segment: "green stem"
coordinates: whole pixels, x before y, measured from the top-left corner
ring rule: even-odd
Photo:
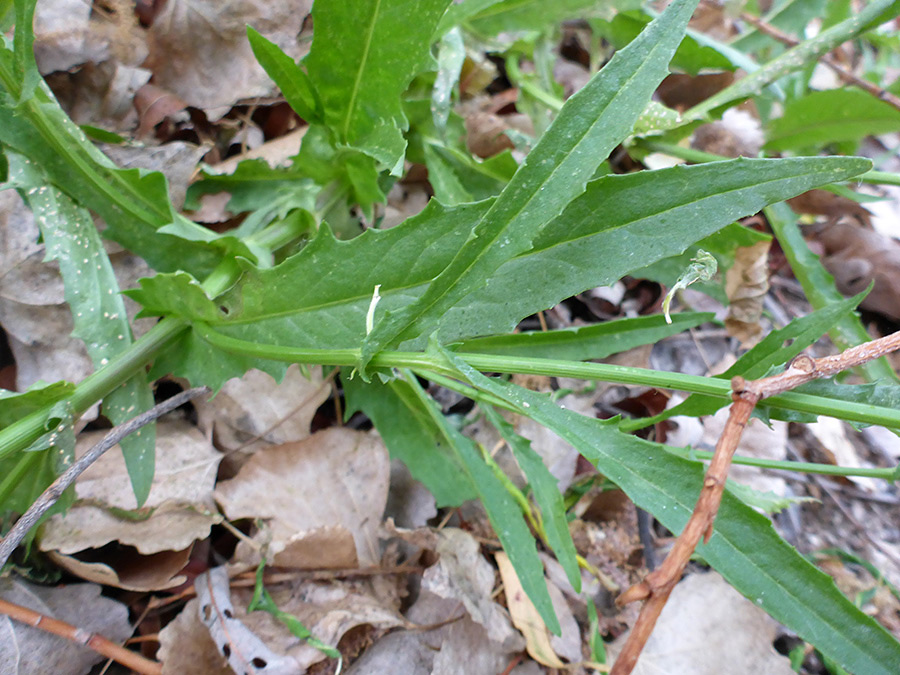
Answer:
[[[871,23],[889,18],[880,16],[893,6],[894,0],[873,0],[860,12],[786,51],[751,74],[744,77],[728,87],[685,112],[683,117],[686,122],[703,119],[718,108],[760,93],[764,87],[790,73],[805,67],[822,55],[846,41],[852,39],[869,28]]]
[[[893,480],[898,468],[880,468],[846,467],[825,464],[779,460],[773,460],[735,455],[732,461],[735,464],[758,467],[776,470],[793,471],[823,475],[851,477],[867,477],[888,480]],[[712,459],[714,453],[706,451],[685,449],[666,446],[667,451],[687,459],[706,460]]]
[[[187,321],[179,318],[167,318],[160,322],[138,340],[126,351],[111,359],[107,365],[87,377],[78,385],[72,398],[73,415],[77,416],[83,413],[97,401],[104,397],[154,359],[156,355],[189,327]],[[27,447],[45,433],[47,411],[43,409],[34,412],[18,420],[0,431],[0,460]]]
[[[515,373],[594,380],[663,388],[708,395],[728,400],[732,392],[730,383],[722,379],[607,364],[462,352],[456,355],[481,372]],[[255,343],[234,338],[218,332],[203,324],[195,324],[194,328],[200,337],[216,347],[230,353],[285,362],[342,366],[355,366],[361,357],[360,349],[327,350],[298,348]],[[851,421],[900,429],[900,411],[848,401],[840,401],[802,393],[789,392],[766,399],[767,407],[835,417]],[[419,352],[382,351],[371,359],[371,366],[378,368],[411,368],[430,378],[427,372],[454,378],[455,372],[443,365],[438,357]]]

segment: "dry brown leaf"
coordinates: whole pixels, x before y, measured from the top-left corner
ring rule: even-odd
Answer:
[[[380,557],[377,532],[386,503],[389,479],[389,458],[382,442],[374,435],[342,428],[333,428],[317,433],[303,441],[285,444],[259,451],[248,460],[235,478],[218,484],[215,495],[229,519],[258,518],[267,520],[271,531],[270,555],[278,554],[299,535],[323,527],[343,527],[353,538],[360,565],[366,566],[378,564]]]
[[[793,671],[787,658],[776,653],[773,647],[777,624],[761,609],[735,591],[715,572],[689,575],[677,585],[663,611],[634,671],[635,675],[723,675],[755,675],[759,673],[770,675],[791,675]],[[617,655],[628,636],[627,632],[607,647],[612,659]]]
[[[808,191],[788,200],[788,203],[796,213],[826,216],[833,222],[845,216],[849,216],[868,226],[871,220],[871,214],[867,209],[857,202],[849,198],[826,190],[817,189]]]
[[[379,632],[405,625],[405,621],[396,610],[399,604],[396,595],[383,593],[377,578],[325,582],[307,580],[267,588],[280,610],[294,616],[325,644],[335,647],[348,631],[359,626],[370,626]],[[301,671],[326,658],[321,652],[295,636],[281,623],[265,612],[246,613],[245,609],[252,596],[252,589],[239,589],[233,592],[235,616],[277,654],[286,656],[299,665]]]
[[[117,601],[101,596],[101,586],[90,584],[74,584],[52,587],[43,587],[9,577],[0,580],[0,596],[5,600],[28,608],[50,617],[70,623],[87,632],[100,634],[115,642],[122,642],[131,635],[127,607]],[[6,616],[0,616],[0,674],[9,675],[83,675],[104,658],[95,651],[66,639],[15,621]]]
[[[150,28],[148,39],[150,55],[146,66],[154,72],[154,84],[173,93],[192,106],[206,110],[210,119],[217,119],[239,100],[268,95],[274,91],[274,86],[254,57],[246,36],[246,25],[252,26],[296,60],[303,56],[297,37],[311,6],[311,0],[299,2],[247,0],[168,0]]]
[[[513,623],[522,633],[526,641],[526,648],[531,657],[540,663],[552,668],[565,668],[565,663],[560,660],[551,645],[550,633],[530,599],[525,592],[507,555],[503,552],[496,552],[495,556],[501,578],[503,582],[506,599]]]
[[[822,262],[835,279],[838,288],[843,294],[851,295],[861,292],[874,280],[874,288],[862,302],[861,307],[881,314],[895,320],[900,320],[900,242],[843,220],[823,227],[817,236],[825,248],[825,256]]]
[[[438,533],[436,551],[440,556],[438,563],[427,569],[423,576],[421,589],[442,598],[461,601],[472,620],[481,625],[490,639],[500,645],[507,651],[514,651],[523,647],[523,639],[513,628],[506,612],[490,598],[494,583],[494,570],[481,554],[479,545],[470,534],[454,528],[446,528]]]
[[[317,409],[330,395],[330,383],[323,384],[321,367],[310,368],[311,379],[305,378],[297,365],[292,365],[288,370],[283,381],[278,385],[271,376],[259,370],[250,370],[242,377],[229,380],[214,398],[197,403],[198,424],[215,438],[217,447],[229,454],[228,464],[236,468],[244,457],[260,449],[284,443],[301,441],[310,436],[310,423]],[[240,449],[240,458],[231,454]]]
[[[138,123],[138,115],[134,105],[135,97],[140,89],[145,86],[153,73],[140,67],[126,65],[113,60],[108,60],[98,64],[86,63],[73,72],[59,72],[50,74],[45,78],[63,108],[76,123],[90,125],[125,135],[131,132]]]
[[[35,41],[34,46],[35,56],[40,72],[44,74],[56,71],[63,71],[88,62],[100,62],[108,56],[108,45],[90,30],[91,3],[80,0],[43,0],[36,5],[34,20]]]
[[[195,582],[200,618],[218,649],[226,658],[235,673],[249,673],[256,672],[258,668],[265,668],[265,672],[274,675],[299,675],[303,670],[291,659],[285,655],[274,651],[235,615],[235,609],[232,605],[228,574],[223,567],[218,567],[198,576]]]
[[[65,515],[58,514],[49,519],[41,529],[38,542],[41,550],[50,552],[60,565],[83,578],[134,590],[153,590],[172,587],[182,583],[184,579],[176,576],[188,560],[193,542],[207,537],[211,526],[222,518],[215,510],[212,494],[218,463],[221,457],[198,430],[185,421],[164,421],[158,423],[156,474],[145,506],[146,512],[137,519],[116,516],[114,509],[134,510],[136,504],[121,451],[114,447],[84,472],[75,487],[77,501]],[[103,560],[73,558],[70,554],[102,547],[112,541],[126,546]],[[81,436],[76,447],[76,456],[82,454],[103,436],[106,432],[92,432]]]
[[[234,671],[229,667],[200,618],[198,599],[191,599],[177,617],[163,628],[159,634],[159,650],[156,657],[162,662],[162,675],[183,675],[187,673],[194,675],[233,675]]]
[[[148,517],[138,520],[117,517],[111,508],[133,510],[137,507],[121,452],[117,447],[105,454],[82,474],[75,487],[77,502],[65,515],[56,514],[44,526],[40,539],[41,550],[54,550],[67,554],[90,548],[98,548],[114,541],[135,547],[142,554],[187,549],[193,541],[207,537],[210,526],[219,520],[211,497],[220,456],[196,428],[184,421],[163,421],[157,425],[157,467],[146,505]],[[76,456],[83,454],[104,436],[106,432],[92,432],[81,435],[76,448]]]
[[[769,287],[768,280],[768,253],[770,242],[762,241],[750,246],[736,249],[734,263],[726,274],[725,290],[730,303],[725,321],[726,327],[730,335],[739,339],[743,348],[750,348],[762,338],[763,330],[760,324],[763,308],[763,301]]]
[[[80,578],[104,585],[140,592],[155,591],[178,587],[187,581],[187,577],[181,573],[190,560],[192,547],[178,551],[167,551],[146,555],[138,554],[132,547],[126,547],[106,556],[110,563],[85,561],[73,556],[65,555],[53,550],[47,552],[48,557],[61,568]]]

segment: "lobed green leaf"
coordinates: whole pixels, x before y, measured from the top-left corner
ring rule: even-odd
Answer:
[[[395,174],[401,168],[406,144],[402,134],[408,127],[402,110],[401,96],[415,74],[426,68],[431,61],[430,50],[433,33],[450,0],[363,0],[354,3],[336,2],[319,3],[313,6],[315,33],[312,48],[304,63],[313,86],[321,98],[325,122],[341,143],[352,146],[375,158]]]
[[[528,250],[542,228],[584,190],[586,183],[611,150],[628,135],[656,87],[668,72],[667,66],[697,2],[693,0],[677,0],[625,49],[620,51],[585,87],[572,96],[507,186],[477,225],[465,245],[416,302],[398,311],[386,313],[362,343],[362,368],[375,353],[394,343],[414,338],[431,329],[445,313],[465,296],[483,285],[503,263]]]

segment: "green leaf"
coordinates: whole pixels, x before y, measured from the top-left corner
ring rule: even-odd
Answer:
[[[485,283],[503,263],[528,250],[541,228],[584,190],[586,183],[609,153],[629,132],[658,84],[667,73],[667,67],[697,0],[677,0],[628,47],[620,52],[583,88],[571,97],[509,184],[474,229],[471,237],[444,271],[435,279],[417,302],[396,312],[386,314],[362,343],[361,369],[378,350],[426,332],[459,300]]]
[[[322,2],[313,6],[315,33],[311,51],[304,61],[309,77],[323,104],[325,122],[334,132],[340,142],[361,150],[392,170],[400,168],[406,144],[401,133],[408,128],[401,104],[401,96],[415,74],[426,68],[431,60],[430,51],[432,35],[450,0],[362,0],[358,2]]]
[[[39,166],[53,184],[80,204],[89,208],[102,217],[108,226],[104,234],[142,257],[155,269],[163,271],[183,269],[203,277],[211,272],[221,257],[221,251],[199,239],[216,238],[214,233],[189,221],[175,211],[170,201],[165,177],[160,172],[149,172],[138,169],[121,170],[90,142],[61,109],[44,83],[35,89],[33,98],[16,107],[9,96],[0,89],[0,141]],[[187,241],[157,231],[172,222],[181,222],[184,227],[197,233],[198,241]],[[0,58],[0,84],[11,93],[10,83],[14,78],[5,59]]]
[[[515,569],[523,588],[534,605],[548,629],[558,636],[561,631],[546,585],[543,565],[537,553],[535,540],[516,501],[485,462],[475,447],[473,442],[454,429],[448,427],[466,472],[474,485],[494,530]]]
[[[768,126],[766,148],[772,151],[780,151],[788,149],[820,148],[825,145],[847,141],[858,141],[867,136],[900,131],[900,111],[866,92],[852,87],[832,90],[815,92],[786,104],[783,116],[772,121]]]
[[[10,163],[10,182],[17,186],[31,209],[46,245],[46,260],[56,260],[63,280],[65,297],[72,313],[74,328],[72,335],[82,340],[96,369],[106,365],[111,358],[126,351],[133,341],[126,311],[112,267],[90,214],[57,189],[43,184],[43,178],[27,160],[14,152],[6,152]],[[154,474],[155,458],[155,427],[151,425],[124,439],[121,446],[134,491],[140,505],[147,498]],[[104,399],[104,414],[115,424],[120,424],[153,406],[154,400],[145,375],[140,372],[116,389]]]
[[[672,66],[693,75],[697,75],[699,71],[706,68],[720,70],[734,70],[735,67],[730,60],[711,47],[698,44],[692,37],[686,36],[677,49],[672,59]],[[630,43],[650,21],[652,17],[641,11],[619,12],[611,21],[594,20],[589,23],[596,30],[616,48],[620,49]]]
[[[487,160],[478,161],[467,153],[438,143],[426,140],[423,145],[425,163],[428,170],[429,182],[434,190],[435,198],[443,204],[452,205],[481,200],[498,195],[510,180],[519,167],[508,150]]]
[[[38,0],[19,0],[14,3],[15,7],[15,29],[13,39],[14,58],[13,62],[16,81],[20,88],[16,95],[16,103],[21,103],[31,98],[36,88],[41,81],[40,73],[38,71],[33,51],[34,37],[33,26],[35,7]]]
[[[42,424],[42,434],[24,452],[17,455],[0,458],[0,513],[11,511],[21,514],[25,512],[41,494],[74,460],[75,436],[73,428],[72,408],[70,398],[58,398],[74,389],[73,385],[63,382],[50,385],[40,383],[24,394],[7,396],[0,400],[0,415],[6,421],[11,414],[24,415],[46,409],[46,416]],[[53,508],[53,513],[63,510],[71,503],[72,495],[70,490]]]
[[[862,299],[861,295],[831,304],[806,316],[799,317],[783,328],[772,331],[766,337],[740,357],[729,369],[716,377],[727,381],[736,376],[741,376],[748,380],[757,379],[769,375],[772,368],[787,363],[821,338],[831,325],[852,311]],[[725,400],[709,396],[694,394],[681,403],[651,418],[639,420],[640,426],[650,425],[678,415],[695,416],[710,415],[728,404]],[[628,429],[632,425],[625,421],[621,428]],[[764,409],[766,403],[762,402],[760,409]]]
[[[292,109],[309,124],[320,122],[322,117],[322,104],[308,75],[286,54],[279,47],[248,25],[247,30],[248,39],[256,59],[279,88]]]
[[[376,377],[371,383],[365,383],[358,378],[343,378],[344,391],[347,398],[347,414],[360,409],[372,420],[389,450],[392,458],[399,459],[408,467],[413,477],[423,483],[432,494],[438,507],[450,506],[455,507],[476,496],[475,487],[464,471],[458,450],[453,444],[457,438],[448,431],[448,421],[430,398],[420,396],[411,383],[401,379],[394,379],[385,384],[378,382]]]
[[[556,0],[550,3],[539,0],[501,0],[475,2],[469,1],[453,7],[454,15],[448,10],[448,21],[457,22],[465,20],[476,31],[485,35],[494,35],[508,31],[545,30],[550,26],[566,19],[584,15],[589,10],[606,13],[610,10],[595,0]],[[472,11],[476,9],[480,9],[473,16]]]
[[[547,541],[567,575],[568,580],[577,593],[581,591],[581,577],[575,546],[570,535],[563,496],[557,485],[557,480],[550,472],[539,455],[531,446],[531,442],[517,434],[512,425],[508,422],[491,406],[482,406],[490,423],[497,428],[512,451],[533,492],[535,501],[540,510]]]
[[[709,544],[698,546],[698,554],[724,576],[732,586],[787,627],[853,672],[890,675],[900,660],[900,645],[885,629],[846,599],[829,577],[815,568],[775,532],[770,521],[725,491]],[[668,453],[663,446],[619,432],[613,422],[591,419],[558,407],[548,397],[511,384],[487,378],[450,354],[446,356],[472,385],[504,400],[521,413],[544,425],[578,449],[601,472],[620,486],[638,506],[647,510],[672,532],[680,532],[690,516],[702,484],[702,467]]]
[[[870,164],[865,160],[842,158],[806,158],[777,160],[747,159],[605,177],[590,183],[586,192],[540,234],[532,250],[504,264],[483,288],[470,295],[443,317],[439,334],[443,342],[508,332],[523,318],[586,289],[609,284],[647,263],[682,253],[690,244],[743,216],[755,213],[764,205],[864,171]],[[168,275],[155,276],[153,301],[134,292],[132,297],[152,305],[152,313],[173,314],[206,322],[230,336],[250,341],[313,348],[357,348],[365,335],[365,319],[375,285],[381,285],[377,314],[413,303],[465,242],[473,226],[492,205],[488,201],[446,209],[433,201],[421,214],[388,231],[370,230],[350,241],[338,242],[324,226],[305,249],[276,267],[260,271],[248,263],[239,283],[214,303],[199,297],[197,307],[185,307],[191,279]],[[234,361],[197,341],[182,349],[166,356],[168,367],[196,383],[212,383],[227,374],[232,378],[248,360]],[[354,260],[353,273],[347,273],[346,260]],[[403,347],[413,348],[423,343],[414,340]]]
[[[34,383],[26,392],[16,392],[0,389],[0,428],[3,428],[36,411],[49,406],[69,397],[74,393],[75,385],[65,381],[48,384],[43,382]]]
[[[819,257],[810,250],[798,226],[796,216],[787,204],[775,204],[765,210],[765,214],[780,245],[810,304],[816,309],[821,309],[829,305],[843,300],[843,295],[837,290],[833,278],[823,266]],[[840,349],[861,344],[871,339],[865,327],[855,313],[849,313],[835,322],[828,332],[832,340]],[[886,358],[882,357],[863,365],[860,369],[872,380],[900,381]]]
[[[437,57],[438,70],[431,96],[431,110],[435,128],[440,137],[444,137],[453,99],[452,94],[458,83],[460,75],[466,54],[461,32],[455,27],[440,38]]]
[[[232,194],[227,206],[231,213],[236,214],[264,209],[269,212],[273,211],[282,217],[292,208],[314,209],[315,188],[295,166],[289,169],[270,167],[263,158],[241,161],[231,174],[217,173],[214,167],[206,167],[202,173],[202,179],[188,187],[185,209],[198,209],[200,196],[224,191]]]
[[[555,359],[575,361],[604,358],[641,345],[653,344],[665,338],[714,319],[714,314],[685,312],[674,316],[671,324],[667,324],[663,315],[621,319],[584,326],[548,331],[536,331],[470,339],[453,346],[455,351]]]
[[[874,0],[869,3],[857,14],[844,21],[821,32],[812,38],[806,40],[773,59],[755,71],[685,112],[683,119],[685,123],[704,118],[715,110],[759,93],[768,85],[791,73],[801,69],[812,63],[820,56],[846,41],[852,39],[867,29],[873,22],[887,20],[885,14],[894,14],[900,6],[898,0]]]

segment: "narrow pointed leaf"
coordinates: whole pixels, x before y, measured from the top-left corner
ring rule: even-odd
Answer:
[[[382,385],[375,377],[371,383],[364,383],[358,378],[343,378],[348,414],[356,410],[363,411],[374,423],[392,456],[403,461],[414,478],[422,482],[432,494],[438,507],[457,506],[476,496],[474,487],[464,472],[460,459],[452,444],[455,439],[446,432],[447,422],[443,416],[436,417],[407,381],[398,378]]]
[[[621,51],[583,88],[569,99],[558,116],[510,182],[475,228],[471,236],[447,268],[431,283],[421,299],[402,310],[385,315],[366,338],[362,347],[362,367],[379,350],[427,332],[459,300],[484,284],[503,263],[528,250],[541,228],[584,191],[585,185],[612,149],[628,135],[659,82],[667,75],[669,60],[680,42],[697,0],[677,0],[625,49]]]
[[[726,491],[716,520],[714,533],[708,544],[698,547],[698,553],[728,580],[741,593],[851,672],[891,675],[900,661],[900,645],[881,625],[861,611],[838,590],[831,578],[817,569],[776,533],[770,521]],[[591,419],[558,407],[548,397],[511,384],[488,378],[453,356],[446,355],[472,385],[503,399],[523,414],[548,427],[578,449],[598,470],[619,485],[638,506],[647,510],[673,532],[680,532],[691,514],[702,484],[702,467],[666,452],[664,446],[618,432],[614,423]]]
[[[498,430],[506,441],[513,453],[533,492],[535,501],[540,510],[544,529],[549,544],[566,573],[569,582],[578,593],[581,589],[581,579],[576,550],[569,531],[563,496],[557,484],[557,479],[552,475],[540,456],[531,446],[531,442],[517,434],[512,426],[493,407],[483,406],[488,419]]]
[[[406,144],[401,133],[409,126],[401,108],[401,97],[414,75],[429,65],[432,35],[450,0],[360,0],[356,2],[320,2],[313,6],[315,33],[310,54],[304,61],[309,77],[323,104],[325,121],[341,142],[359,149],[379,160],[384,165],[392,169],[402,159]]]
[[[31,164],[15,152],[7,152],[10,163],[10,181],[17,185],[32,211],[45,243],[47,259],[57,261],[64,284],[65,298],[70,307],[74,325],[73,336],[82,339],[95,368],[102,367],[113,357],[126,351],[133,341],[125,307],[113,269],[90,214],[53,186],[42,185],[43,179]],[[122,440],[121,447],[137,501],[141,505],[148,496],[154,474],[155,458],[155,426],[150,425]],[[118,387],[104,399],[103,411],[113,424],[120,424],[153,406],[154,400],[145,374],[140,372]]]
[[[279,88],[292,109],[309,124],[321,121],[322,104],[308,75],[279,47],[248,25],[247,34],[251,47],[257,60]]]

